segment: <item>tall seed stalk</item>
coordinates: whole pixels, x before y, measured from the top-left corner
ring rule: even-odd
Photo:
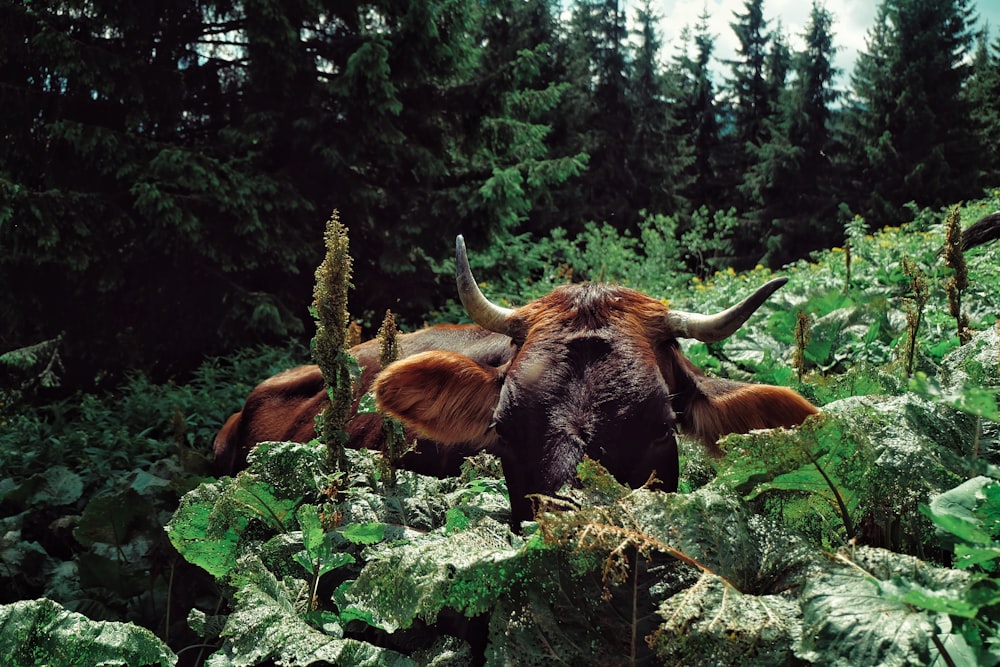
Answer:
[[[845,276],[844,293],[850,292],[852,264],[852,252],[860,248],[863,240],[867,231],[867,225],[864,218],[859,215],[854,215],[845,225],[845,231],[846,237],[844,246],[845,266]]]
[[[798,383],[802,383],[806,360],[805,357],[805,351],[808,345],[810,337],[811,317],[807,314],[800,311],[797,316],[794,334],[796,348],[793,357],[793,365],[797,371]]]
[[[911,282],[912,298],[904,298],[906,311],[907,333],[907,342],[905,350],[905,360],[906,376],[911,377],[916,349],[918,333],[924,308],[929,298],[929,288],[927,278],[917,265],[908,258],[904,256],[902,261],[904,274],[909,277]]]
[[[396,478],[395,472],[397,463],[406,450],[406,441],[404,428],[400,422],[391,416],[382,414],[382,430],[385,440],[385,446],[383,452],[382,469],[386,486],[394,486]],[[400,352],[397,337],[399,332],[392,312],[387,310],[382,324],[377,334],[380,352],[379,361],[381,368],[385,368],[399,358]]]
[[[957,333],[961,345],[967,343],[972,337],[967,316],[962,312],[961,303],[961,293],[968,288],[968,271],[962,248],[962,233],[958,205],[949,212],[946,222],[946,239],[944,249],[944,261],[946,266],[953,269],[954,273],[946,283],[950,314],[956,319]]]
[[[317,322],[317,331],[312,342],[313,357],[320,368],[327,386],[330,402],[324,410],[317,426],[317,432],[327,447],[328,457],[337,470],[346,470],[345,446],[348,438],[345,427],[353,411],[354,397],[354,381],[357,376],[357,364],[346,350],[350,324],[347,306],[348,291],[351,287],[352,261],[350,256],[347,229],[340,221],[336,209],[328,220],[324,236],[326,256],[315,272],[316,280],[312,313]]]

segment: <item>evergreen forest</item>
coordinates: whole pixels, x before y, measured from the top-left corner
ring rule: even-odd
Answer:
[[[381,1],[273,0],[0,0],[0,656],[5,665],[309,665],[999,665],[1000,654],[1000,42],[978,18],[974,0],[881,0],[852,72],[838,72],[834,9],[814,0],[802,34],[789,36],[763,0],[747,0],[727,19],[740,48],[721,60],[706,8],[694,25],[679,26],[652,0],[451,0]],[[683,342],[684,356],[711,376],[791,387],[821,409],[798,427],[725,436],[715,458],[681,434],[678,493],[624,487],[589,458],[557,498],[538,497],[536,519],[511,530],[509,497],[497,458],[482,453],[464,462],[461,477],[434,478],[395,468],[390,455],[342,449],[342,423],[328,410],[316,441],[262,443],[234,477],[211,475],[212,439],[259,381],[298,364],[320,362],[334,403],[376,410],[370,396],[356,397],[357,364],[340,350],[347,339],[380,337],[389,350],[394,330],[468,319],[456,296],[455,235],[464,234],[479,286],[496,303],[517,308],[569,281],[625,284],[685,312],[718,312],[776,276],[789,279],[734,336],[714,344]]]
[[[505,249],[513,238],[542,238],[558,229],[573,237],[591,223],[636,236],[643,221],[660,214],[675,219],[681,270],[702,276],[727,267],[779,266],[844,241],[844,225],[859,214],[873,230],[909,220],[913,210],[975,198],[1000,181],[1000,46],[979,24],[971,0],[882,2],[853,72],[837,73],[831,10],[815,2],[797,53],[779,22],[765,20],[765,0],[749,0],[730,19],[740,47],[733,60],[719,61],[706,16],[667,45],[661,36],[672,17],[659,15],[653,2],[509,0],[378,2],[159,0],[155,5],[99,0],[4,1],[0,3],[0,281],[0,349],[11,350],[60,337],[69,387],[103,386],[135,367],[161,378],[187,374],[205,357],[253,344],[308,337],[312,274],[322,257],[323,223],[334,209],[350,228],[356,268],[352,312],[370,336],[388,307],[408,326],[420,326],[453,294],[448,257],[456,233],[485,249],[476,274],[493,281],[508,271],[534,280],[540,267],[523,265]]]

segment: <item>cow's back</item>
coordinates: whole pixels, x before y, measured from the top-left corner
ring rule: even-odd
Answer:
[[[315,365],[305,365],[285,371],[265,380],[254,388],[241,410],[230,417],[215,438],[213,472],[217,475],[232,475],[245,467],[248,454],[257,443],[267,441],[307,442],[315,437],[315,419],[329,402],[321,370]],[[401,358],[432,350],[460,352],[485,365],[499,366],[508,361],[512,353],[510,339],[473,325],[439,325],[399,336],[398,341]],[[402,466],[420,473],[442,476],[456,474],[463,458],[479,449],[475,444],[442,446],[432,441],[421,440],[416,448],[402,457]],[[385,441],[381,415],[372,413],[354,414],[347,426],[348,446],[355,448],[382,449]],[[380,372],[378,340],[371,340],[350,349],[362,370],[357,396],[367,392]],[[408,442],[418,439],[418,433],[407,431]]]
[[[317,365],[305,365],[285,371],[263,381],[249,395],[242,409],[227,420],[214,440],[214,472],[218,475],[231,475],[245,467],[248,453],[257,443],[265,441],[281,441],[306,442],[315,437],[315,418],[322,410],[326,402],[325,386],[321,371]]]

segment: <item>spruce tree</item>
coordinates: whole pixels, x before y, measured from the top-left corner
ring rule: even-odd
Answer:
[[[780,104],[775,114],[767,123],[768,140],[751,150],[752,160],[743,183],[744,193],[754,205],[748,215],[763,238],[767,238],[765,260],[772,265],[779,265],[803,256],[808,252],[833,242],[835,211],[832,190],[832,167],[828,154],[831,149],[830,133],[831,107],[837,96],[832,82],[838,71],[831,65],[835,54],[831,30],[832,17],[824,7],[814,2],[804,34],[805,50],[794,57],[794,81],[780,97]]]
[[[980,166],[984,186],[995,187],[1000,184],[1000,39],[990,45],[988,31],[984,30],[978,34],[975,54],[972,61],[972,71],[966,90],[967,99],[979,147]]]
[[[774,93],[768,81],[767,65],[769,44],[771,36],[767,29],[768,22],[763,18],[763,0],[745,0],[744,7],[745,13],[734,12],[735,22],[730,24],[739,42],[736,59],[724,61],[731,67],[732,77],[728,82],[733,104],[734,137],[738,153],[747,144],[758,144],[765,138],[766,132],[765,124],[774,106]]]
[[[561,122],[558,110],[567,89],[563,63],[558,59],[557,7],[552,0],[491,0],[485,2],[477,40],[482,46],[479,59],[479,74],[469,93],[470,126],[479,128],[470,136],[467,168],[471,174],[480,174],[486,181],[467,194],[469,213],[491,221],[488,230],[495,239],[526,231],[545,231],[562,223],[557,204],[564,184],[585,171],[587,155],[563,153],[565,143],[553,136],[553,127]]]
[[[251,330],[257,336],[284,337],[302,325],[284,304],[287,284],[275,279],[264,291],[247,282],[236,288],[230,275],[241,270],[263,276],[274,266],[302,265],[309,246],[297,244],[294,234],[277,231],[273,220],[293,218],[310,206],[281,176],[257,168],[258,149],[224,133],[241,107],[236,61],[240,45],[225,59],[211,49],[230,17],[217,4],[178,0],[159,3],[156,13],[141,4],[66,0],[47,3],[0,2],[0,83],[4,145],[0,152],[0,208],[8,219],[0,227],[0,279],[8,286],[0,298],[0,345],[18,347],[65,331],[68,380],[86,384],[129,367],[172,373],[198,362],[205,352],[221,353]]]
[[[678,50],[672,61],[669,72],[675,88],[674,105],[682,134],[687,137],[693,153],[688,171],[686,198],[693,210],[706,206],[713,209],[720,208],[723,186],[718,173],[718,161],[721,148],[719,111],[711,69],[712,54],[715,46],[715,37],[709,32],[708,23],[709,16],[706,11],[699,16],[699,20],[693,30],[687,27],[682,32]]]
[[[861,211],[876,226],[904,221],[909,215],[903,205],[911,201],[920,206],[937,206],[976,194],[980,188],[974,132],[963,91],[969,78],[973,18],[969,0],[883,0],[868,38],[867,51],[859,55],[852,78],[853,95],[844,141],[850,148],[848,172],[855,175],[852,208]]]
[[[635,207],[654,213],[674,214],[688,209],[685,194],[690,184],[689,166],[693,161],[693,152],[689,137],[681,131],[681,125],[671,101],[678,93],[672,80],[660,65],[661,40],[656,28],[660,18],[654,13],[651,1],[647,0],[636,10],[634,38],[629,81],[629,99],[634,125],[628,148],[630,166],[635,174],[636,190],[632,198]]]
[[[356,316],[373,324],[388,305],[412,324],[453,292],[440,263],[455,233],[484,234],[523,219],[553,188],[583,168],[577,153],[552,153],[546,144],[550,112],[561,91],[543,72],[549,58],[543,43],[520,42],[517,51],[482,54],[486,17],[498,12],[552,11],[544,2],[484,4],[475,0],[424,0],[411,3],[253,0],[243,3],[166,0],[152,13],[143,5],[74,0],[38,4],[0,1],[0,93],[5,109],[0,157],[0,277],[9,287],[0,298],[0,345],[19,348],[66,331],[67,368],[85,378],[130,366],[171,373],[196,364],[205,353],[225,353],[252,342],[283,340],[306,332],[312,273],[323,256],[318,239],[326,212],[337,208],[352,231],[355,251]]]
[[[605,221],[623,229],[637,221],[637,210],[630,198],[636,187],[635,175],[630,170],[627,149],[633,130],[633,122],[627,96],[626,47],[626,17],[617,0],[578,0],[573,7],[568,27],[567,66],[570,88],[566,100],[566,136],[569,141],[568,153],[586,153],[589,157],[589,167],[579,184],[582,195],[576,202],[570,222],[577,229],[586,221]]]

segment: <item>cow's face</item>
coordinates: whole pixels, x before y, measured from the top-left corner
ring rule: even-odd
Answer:
[[[498,439],[495,449],[504,460],[520,467],[525,487],[532,492],[551,493],[574,478],[576,467],[585,455],[602,462],[618,479],[635,486],[643,484],[655,470],[659,478],[673,481],[676,476],[675,416],[670,399],[670,389],[660,370],[657,348],[662,341],[661,326],[666,308],[655,300],[631,290],[599,284],[564,286],[508,316],[509,333],[518,350],[505,373],[495,409],[492,426]]]
[[[709,341],[722,339],[736,330],[783,281],[771,282],[742,303],[718,315],[704,316],[670,310],[658,301],[633,290],[602,284],[566,285],[516,310],[501,308],[487,301],[474,283],[460,236],[457,251],[459,292],[470,315],[479,325],[509,337],[516,350],[507,364],[496,369],[454,352],[427,352],[405,358],[384,370],[374,385],[380,407],[440,443],[476,443],[500,455],[510,493],[514,523],[532,516],[525,494],[550,494],[575,478],[576,467],[586,455],[601,462],[619,481],[638,487],[654,476],[660,489],[675,490],[677,482],[676,432],[678,425],[710,445],[722,433],[760,427],[797,424],[816,409],[785,388],[748,385],[707,378],[679,354],[678,335]]]

